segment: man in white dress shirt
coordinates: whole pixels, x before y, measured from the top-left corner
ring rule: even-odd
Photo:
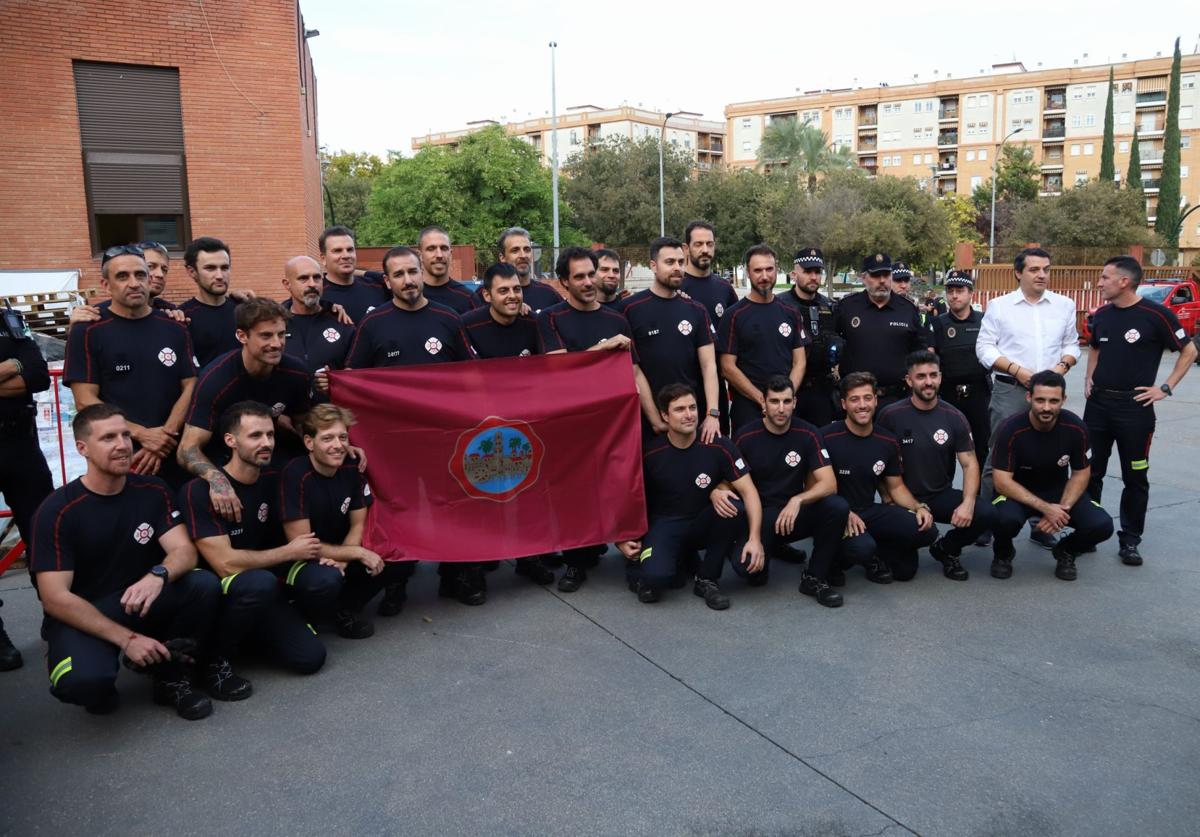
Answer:
[[[1017,254],[1013,264],[1019,288],[988,302],[976,344],[976,354],[981,364],[995,372],[994,385],[989,404],[989,418],[993,439],[1000,423],[1013,414],[1028,410],[1026,396],[1029,380],[1037,372],[1048,369],[1065,376],[1078,361],[1080,354],[1076,322],[1077,304],[1068,297],[1048,290],[1051,255],[1041,248],[1026,248]],[[989,453],[984,469],[980,497],[991,500],[994,493],[992,482],[992,457]],[[1044,543],[1035,537],[1042,546],[1052,546],[1053,542]]]

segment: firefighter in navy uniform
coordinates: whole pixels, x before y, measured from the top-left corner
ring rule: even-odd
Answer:
[[[978,362],[975,349],[983,314],[973,309],[973,281],[966,271],[953,270],[945,279],[946,295],[949,310],[933,319],[934,350],[941,360],[942,380],[939,395],[942,400],[960,410],[966,417],[973,436],[976,456],[980,463],[986,461],[991,436],[988,406],[990,401],[991,379],[990,371]]]
[[[793,282],[792,291],[779,294],[780,301],[796,310],[800,315],[812,342],[806,349],[806,372],[796,397],[795,414],[818,427],[828,424],[841,414],[834,370],[844,341],[837,333],[835,323],[836,303],[818,291],[825,271],[825,264],[822,252],[816,248],[805,248],[796,253],[791,278]]]
[[[37,439],[33,393],[47,390],[51,384],[46,363],[23,317],[6,305],[0,313],[0,491],[10,509],[22,540],[28,545],[31,537],[30,523],[35,510],[53,490],[51,476]],[[23,664],[22,657],[7,635],[0,619],[0,671],[14,670]]]

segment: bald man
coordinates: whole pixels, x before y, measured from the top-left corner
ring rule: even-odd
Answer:
[[[318,401],[328,400],[329,385],[326,370],[343,368],[346,355],[353,336],[354,327],[341,321],[330,305],[322,302],[323,282],[323,269],[319,262],[308,256],[295,256],[285,264],[283,286],[290,297],[282,304],[291,311],[284,351],[304,364],[307,370],[314,375],[314,399]]]

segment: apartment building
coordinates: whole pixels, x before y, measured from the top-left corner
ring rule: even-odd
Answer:
[[[754,166],[764,129],[775,120],[798,118],[829,133],[832,143],[854,151],[860,167],[872,174],[912,177],[940,193],[968,194],[990,177],[1002,141],[1031,148],[1041,171],[1041,193],[1049,196],[1098,176],[1110,65],[1027,70],[1020,62],[994,65],[990,73],[961,79],[945,78],[922,84],[811,91],[792,97],[736,103],[726,107],[728,146],[725,157],[730,166]],[[1117,180],[1126,176],[1135,126],[1149,218],[1154,219],[1162,160],[1170,57],[1114,63],[1114,125]],[[1200,54],[1182,57],[1180,106],[1182,195],[1188,205],[1200,204]],[[1180,245],[1188,249],[1200,247],[1199,213],[1187,218]]]
[[[167,0],[144,0],[138,3],[89,3],[43,0],[0,4],[4,72],[0,86],[0,226],[4,231],[0,269],[81,269],[83,288],[97,287],[101,253],[110,246],[151,239],[166,245],[173,259],[167,296],[179,300],[194,291],[180,259],[191,238],[209,234],[224,239],[232,248],[234,284],[277,296],[284,262],[298,253],[314,253],[323,222],[317,127],[316,78],[307,40],[318,33],[306,28],[296,0],[249,4],[236,0],[206,0],[202,7]]]
[[[549,165],[552,151],[552,138],[556,130],[560,164],[564,164],[573,156],[583,151],[588,145],[615,137],[638,139],[648,136],[658,137],[661,131],[667,142],[678,145],[692,155],[698,168],[708,168],[724,160],[725,123],[701,119],[699,114],[683,112],[669,116],[664,126],[665,113],[622,105],[617,108],[603,109],[590,104],[569,108],[557,117],[557,125],[552,127],[550,117],[504,123],[489,119],[470,122],[465,129],[434,133],[412,138],[412,149],[417,151],[426,146],[455,146],[468,134],[501,124],[509,134],[526,140],[540,152],[543,164]]]

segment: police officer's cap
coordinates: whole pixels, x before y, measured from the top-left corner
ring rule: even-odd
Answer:
[[[892,268],[892,280],[907,281],[912,279],[913,275],[912,271],[903,262],[896,262]]]
[[[862,270],[867,273],[873,274],[875,273],[890,272],[893,267],[890,257],[886,254],[882,253],[876,253],[866,257],[863,261]]]
[[[817,267],[823,269],[825,268],[825,263],[822,251],[816,248],[809,247],[801,250],[796,253],[794,259],[794,264],[801,267]]]
[[[944,283],[945,287],[965,287],[973,290],[973,280],[968,272],[960,270],[952,270],[946,275]]]

